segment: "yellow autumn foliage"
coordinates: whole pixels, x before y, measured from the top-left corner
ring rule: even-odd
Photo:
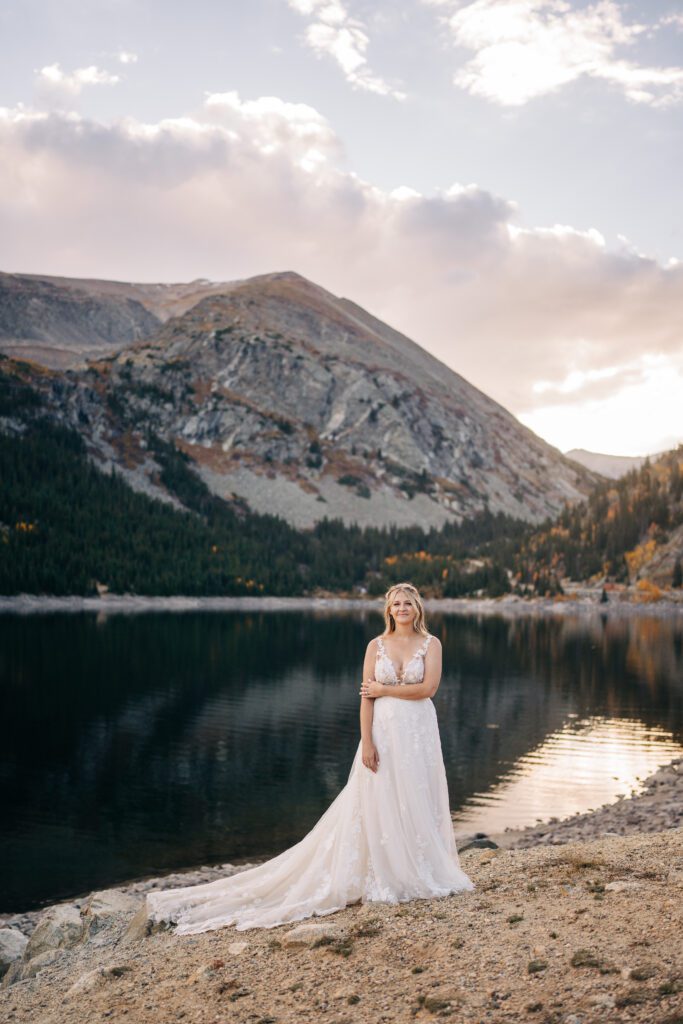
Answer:
[[[628,568],[630,577],[635,577],[643,566],[654,556],[657,546],[655,539],[650,539],[645,542],[637,546],[631,551],[625,553],[625,558]]]
[[[646,602],[657,601],[663,597],[661,589],[651,581],[644,579],[638,581],[636,585],[637,595],[638,601]]]

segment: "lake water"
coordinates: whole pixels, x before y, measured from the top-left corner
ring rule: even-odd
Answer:
[[[359,682],[365,645],[383,626],[376,612],[258,612],[0,615],[1,774],[3,801],[0,847],[0,912],[25,910],[128,880],[185,868],[274,854],[302,839],[345,784],[359,739]],[[431,613],[428,626],[444,643],[444,676],[435,699],[457,836],[478,830],[491,832],[583,811],[632,792],[648,774],[683,751],[683,621],[660,618],[608,619],[471,617]]]

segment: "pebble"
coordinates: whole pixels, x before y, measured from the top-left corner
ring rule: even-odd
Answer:
[[[128,965],[112,965],[108,967],[100,967],[89,971],[80,976],[74,984],[67,991],[67,997],[79,996],[91,991],[110,980],[118,978],[130,972],[133,968]]]
[[[237,941],[239,942],[234,942],[228,945],[228,952],[233,955],[238,955],[242,953],[247,950],[249,946],[248,942],[244,941]]]

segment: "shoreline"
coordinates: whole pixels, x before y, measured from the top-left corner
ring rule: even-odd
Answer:
[[[683,827],[683,756],[677,756],[644,779],[640,790],[631,790],[631,795],[606,803],[591,811],[579,812],[562,819],[553,818],[522,829],[506,828],[503,832],[491,833],[487,836],[503,849],[516,850],[539,846],[557,846],[579,841],[589,841],[606,837],[651,834]]]
[[[683,828],[683,756],[678,756],[644,779],[640,791],[632,790],[630,795],[602,805],[593,811],[578,812],[564,819],[553,819],[520,829],[508,827],[501,832],[460,834],[456,842],[459,854],[477,848],[517,850],[540,846],[556,846],[578,842],[588,842],[610,837],[652,834]],[[264,862],[274,855],[256,856],[215,865],[205,865],[180,869],[161,876],[145,876],[114,883],[111,889],[134,897],[147,892],[213,881]],[[67,905],[83,906],[93,896],[91,891],[24,912],[0,912],[0,928],[15,927],[29,937],[40,916],[54,908]]]
[[[351,610],[381,613],[383,598],[334,596],[302,597],[268,596],[258,597],[240,596],[212,597],[120,595],[90,596],[59,596],[20,594],[0,597],[0,614],[24,614],[54,612],[93,612],[111,614],[128,614],[159,611],[174,612],[203,611],[342,611]],[[424,603],[426,610],[456,614],[495,615],[514,617],[529,615],[595,615],[615,617],[650,616],[675,616],[683,613],[683,595],[667,594],[655,601],[639,600],[637,594],[612,594],[607,603],[600,603],[600,592],[582,590],[573,595],[566,595],[560,598],[523,598],[510,594],[499,598],[425,598]]]
[[[182,1019],[183,1024],[236,1021],[266,1024],[386,1024],[429,1024],[446,1015],[459,1024],[623,1024],[679,1024],[683,1018],[683,947],[680,943],[683,827],[664,827],[666,806],[681,812],[683,758],[678,758],[646,779],[646,791],[616,804],[641,809],[623,824],[637,834],[604,831],[606,806],[583,816],[583,838],[561,833],[574,818],[536,828],[554,831],[562,845],[550,845],[529,835],[530,846],[461,849],[461,865],[476,887],[433,899],[413,899],[395,904],[372,902],[348,905],[332,914],[269,928],[237,931],[230,925],[187,937],[149,919],[144,890],[154,882],[106,889],[43,909],[24,931],[0,916],[0,933],[4,941],[0,1003],[0,1021],[15,1024],[94,1024],[104,1019],[141,1024]],[[188,884],[189,873],[157,879],[160,886]],[[585,833],[590,818],[596,834]]]
[[[648,834],[618,835],[603,832],[599,838],[568,839],[559,847],[537,843],[531,848],[473,848],[461,851],[462,866],[476,888],[430,899],[412,899],[395,904],[372,902],[350,905],[329,915],[264,929],[237,930],[229,926],[187,936],[149,920],[143,892],[111,888],[45,910],[29,938],[6,926],[0,931],[5,941],[0,1020],[12,1024],[94,1024],[104,1019],[141,1024],[180,1020],[185,1024],[237,1021],[265,1024],[368,1024],[429,1024],[446,1015],[459,1024],[623,1024],[679,1024],[683,1018],[683,947],[680,943],[683,827]]]

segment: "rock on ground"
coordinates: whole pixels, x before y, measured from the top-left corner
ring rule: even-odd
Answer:
[[[22,958],[28,943],[27,937],[17,928],[0,928],[0,978],[4,975],[12,963]]]

